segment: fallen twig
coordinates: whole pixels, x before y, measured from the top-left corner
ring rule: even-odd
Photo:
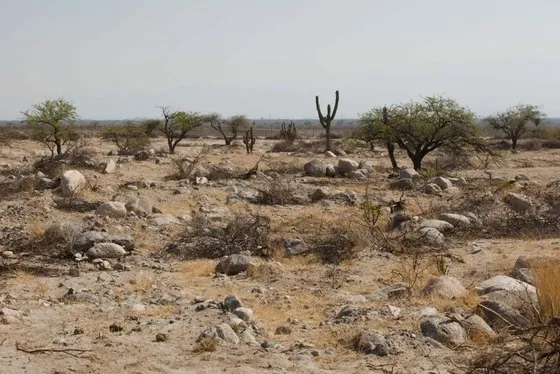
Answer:
[[[91,352],[91,350],[83,349],[77,349],[71,348],[61,349],[47,348],[29,349],[23,348],[17,341],[15,344],[17,351],[21,351],[25,353],[33,354],[40,353],[65,353],[77,358],[89,358],[78,355],[87,352]]]

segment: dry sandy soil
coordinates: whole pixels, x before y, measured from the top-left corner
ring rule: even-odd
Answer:
[[[315,255],[287,256],[280,243],[272,260],[254,258],[251,272],[215,278],[214,268],[218,260],[206,259],[186,261],[164,254],[166,245],[173,242],[190,224],[181,221],[165,226],[153,226],[148,219],[133,216],[117,219],[97,217],[94,212],[61,211],[48,197],[59,192],[28,190],[0,196],[0,252],[14,250],[13,257],[0,259],[0,307],[19,312],[15,318],[4,318],[0,328],[0,372],[5,373],[439,373],[461,373],[487,339],[473,339],[452,349],[432,342],[421,336],[419,310],[433,306],[443,313],[471,313],[481,299],[472,289],[478,283],[493,276],[510,273],[518,256],[543,255],[558,256],[560,240],[553,235],[491,238],[474,234],[447,237],[442,254],[446,273],[458,279],[469,292],[465,297],[449,299],[423,295],[421,291],[430,278],[441,275],[441,266],[429,266],[413,287],[411,297],[377,301],[366,297],[384,287],[403,280],[398,271],[406,266],[400,256],[383,250],[361,234],[357,256],[337,266],[323,264]],[[324,232],[324,226],[354,228],[360,234],[360,206],[328,199],[296,205],[259,205],[241,200],[227,201],[231,185],[241,189],[266,186],[265,175],[246,180],[219,180],[200,185],[186,184],[179,194],[180,181],[167,178],[177,172],[171,158],[163,157],[158,165],[151,159],[120,164],[113,174],[102,174],[97,170],[79,168],[90,184],[80,195],[88,201],[111,201],[117,194],[146,196],[164,214],[193,216],[202,208],[226,207],[232,212],[255,212],[271,218],[272,239],[294,238],[313,239]],[[135,253],[109,263],[126,265],[120,270],[100,270],[94,263],[52,256],[42,248],[31,248],[23,253],[11,248],[5,234],[14,227],[24,230],[33,238],[40,237],[49,225],[56,222],[77,222],[94,229],[131,235],[135,241]],[[196,342],[201,332],[210,326],[230,322],[230,317],[217,307],[198,311],[195,296],[220,302],[233,293],[254,312],[254,336],[259,344],[221,344],[206,352]],[[388,161],[381,152],[362,151],[347,156],[358,161],[371,161],[376,169],[364,180],[317,178],[292,175],[294,188],[304,195],[320,187],[355,192],[361,202],[367,188],[386,201],[399,198],[401,192],[389,190]],[[304,163],[314,158],[337,162],[320,154],[268,153],[272,141],[259,140],[254,154],[246,155],[243,148],[213,147],[205,162],[247,171],[262,157],[258,169],[265,172],[289,165],[301,171]],[[530,188],[544,188],[560,176],[560,151],[508,153],[505,166],[490,168],[494,178],[509,179],[524,173],[531,181]],[[485,170],[463,170],[451,175],[466,178],[468,184],[453,195],[426,195],[420,187],[406,193],[407,214],[429,216],[434,206],[459,202],[474,187],[491,190]],[[1,178],[8,178],[11,170],[28,167],[41,157],[42,150],[32,142],[20,141],[0,152]],[[378,332],[390,342],[390,354],[382,357],[356,352],[351,339],[360,332]],[[194,155],[203,144],[218,144],[217,140],[190,140],[178,148],[179,155]],[[113,145],[92,139],[99,162],[120,156],[107,156]],[[362,310],[354,318],[336,320],[337,313],[348,303]],[[155,181],[155,187],[132,190],[126,186],[144,180]],[[275,334],[278,326],[290,326],[290,334]],[[389,213],[384,214],[379,225],[385,233]],[[389,305],[401,309],[396,317],[389,312]],[[399,154],[400,163],[409,164],[403,153]],[[71,269],[79,269],[79,276],[70,276]],[[66,297],[71,288],[79,297]],[[471,254],[473,246],[483,249]],[[153,148],[159,149],[164,143],[160,141]]]

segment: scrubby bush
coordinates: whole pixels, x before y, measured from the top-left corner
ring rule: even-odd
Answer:
[[[46,100],[42,103],[37,104],[30,110],[23,112],[24,118],[30,130],[31,138],[45,145],[51,151],[51,157],[55,156],[55,150],[58,157],[64,153],[64,146],[70,145],[78,139],[78,135],[74,128],[74,124],[78,117],[76,107],[71,103],[61,98],[53,100]]]
[[[148,148],[150,144],[150,139],[146,132],[145,127],[141,124],[136,124],[132,122],[128,122],[123,125],[113,125],[104,127],[101,132],[101,136],[104,140],[112,142],[117,146],[120,155],[129,155],[137,153],[137,152]]]
[[[222,224],[209,221],[204,215],[197,215],[187,230],[166,247],[166,252],[186,260],[205,258],[214,259],[244,251],[248,251],[257,256],[269,257],[273,254],[270,245],[270,218],[258,214],[242,213],[235,215]]]

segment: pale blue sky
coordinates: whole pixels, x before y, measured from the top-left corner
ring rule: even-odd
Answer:
[[[314,97],[318,93],[324,105],[333,101],[336,88],[341,92],[340,113],[345,118],[352,118],[375,106],[405,101],[422,95],[445,94],[468,106],[481,116],[521,102],[542,105],[548,116],[560,116],[560,1],[554,0],[417,0],[70,0],[0,0],[0,88],[0,119],[21,118],[20,112],[45,98],[65,97],[76,104],[81,118],[110,119],[157,116],[157,104],[201,112],[217,111],[227,116],[239,113],[252,117],[315,118]]]

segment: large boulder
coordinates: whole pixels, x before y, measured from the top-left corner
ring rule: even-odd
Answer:
[[[86,252],[87,257],[91,259],[102,258],[119,258],[125,255],[126,253],[125,249],[121,246],[117,244],[113,243],[97,243]]]
[[[316,188],[312,193],[308,194],[311,201],[312,202],[316,202],[328,196],[329,192],[329,189],[326,187]]]
[[[410,190],[414,188],[414,183],[412,179],[408,178],[403,178],[391,182],[390,184],[390,188],[392,189],[401,190]]]
[[[445,241],[445,237],[441,232],[436,229],[432,227],[423,227],[418,230],[419,239],[426,245],[437,247],[441,247]]]
[[[448,179],[443,177],[436,177],[433,182],[433,183],[437,185],[443,190],[453,187],[453,186],[452,182]]]
[[[141,198],[133,199],[129,200],[125,205],[127,212],[131,212],[140,217],[145,217],[151,214],[153,210],[153,206],[149,198],[145,197],[139,197]]]
[[[357,161],[346,158],[344,158],[339,160],[338,165],[338,169],[340,174],[344,174],[349,173],[358,169],[360,164]]]
[[[478,315],[471,315],[463,321],[463,325],[467,330],[470,338],[474,337],[481,333],[487,337],[492,338],[496,336],[496,334],[492,328]]]
[[[431,279],[424,288],[423,291],[424,294],[437,297],[450,299],[463,297],[467,295],[467,290],[463,286],[460,281],[453,277],[444,275]]]
[[[101,217],[120,218],[125,218],[127,214],[127,210],[124,204],[119,202],[110,201],[102,204],[96,209],[95,213]]]
[[[399,178],[402,179],[406,178],[409,179],[414,179],[420,177],[420,175],[415,169],[411,169],[406,167],[404,167],[399,170]]]
[[[515,309],[519,309],[523,314],[532,313],[534,307],[538,306],[538,297],[535,287],[527,283],[511,277],[503,275],[499,275],[478,284],[474,289],[485,299],[491,301],[495,301],[509,306]]]
[[[326,176],[326,171],[327,165],[321,160],[317,159],[313,159],[305,164],[303,168],[306,175],[316,177],[322,177]]]
[[[441,316],[432,316],[425,319],[420,326],[422,334],[427,337],[431,338],[448,347],[456,347],[467,342],[468,338],[468,334],[461,324],[455,321],[449,320]]]
[[[478,312],[484,319],[494,330],[512,327],[521,328],[529,326],[530,320],[522,315],[518,310],[500,302],[491,300],[483,300],[477,307]]]
[[[243,254],[235,254],[223,257],[219,261],[215,268],[215,272],[224,274],[229,275],[235,275],[247,271],[248,268],[251,261],[251,257],[247,255]]]
[[[420,224],[420,228],[433,228],[443,233],[443,232],[450,231],[454,229],[454,226],[448,222],[442,220],[430,219],[428,220],[423,220]]]
[[[60,181],[61,194],[64,196],[69,197],[73,196],[80,192],[86,185],[86,180],[84,176],[77,170],[68,170],[62,174]]]
[[[530,200],[526,197],[520,194],[512,193],[508,193],[504,199],[504,202],[512,209],[516,212],[521,213],[525,212],[531,208],[532,204]]]
[[[366,179],[366,175],[361,171],[359,170],[355,170],[357,171],[351,171],[347,173],[346,174],[347,177],[351,179],[355,179],[360,180]]]
[[[439,219],[450,223],[455,227],[467,226],[471,225],[471,222],[469,218],[465,216],[460,214],[447,213],[443,213],[439,215]]]
[[[134,239],[129,235],[115,234],[111,234],[106,232],[94,231],[87,231],[82,233],[77,236],[73,246],[74,251],[81,252],[86,251],[97,243],[106,243],[108,242],[118,244],[125,248],[127,250],[134,250]]]
[[[45,230],[44,234],[44,238],[47,242],[54,243],[69,243],[73,242],[76,237],[80,234],[83,228],[80,224],[72,222],[56,222],[49,225]]]
[[[354,348],[359,352],[366,354],[373,354],[377,356],[385,356],[389,355],[389,347],[385,338],[383,335],[376,333],[362,333],[354,338]]]
[[[526,283],[514,278],[504,275],[499,275],[493,277],[478,284],[475,289],[480,295],[484,295],[496,291],[505,291],[517,295],[522,295],[531,294],[536,296],[536,288],[530,284]]]
[[[180,222],[175,216],[171,215],[165,215],[159,214],[157,215],[153,215],[149,216],[147,220],[150,225],[160,227],[167,226],[171,224],[179,224]]]
[[[551,266],[558,266],[559,261],[557,258],[544,256],[535,256],[531,257],[521,256],[516,260],[512,273],[513,276],[522,281],[531,285],[535,285],[535,275],[534,270],[541,268],[547,268]]]
[[[424,186],[424,192],[427,194],[434,195],[438,195],[442,193],[442,191],[441,187],[440,187],[434,183],[429,183]]]

